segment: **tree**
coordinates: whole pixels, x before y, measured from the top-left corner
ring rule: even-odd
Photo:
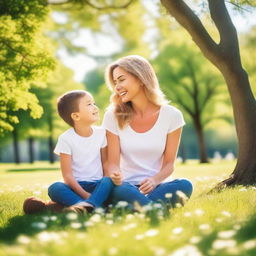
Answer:
[[[29,91],[32,87],[41,85],[40,83],[46,75],[54,66],[54,61],[47,47],[47,41],[42,35],[42,26],[48,15],[48,9],[45,0],[34,0],[28,1],[10,0],[8,1],[0,0],[0,63],[0,134],[5,130],[13,130],[12,123],[17,123],[18,119],[14,112],[20,109],[30,110],[33,117],[39,117],[42,113],[42,109],[38,104],[38,99]]]
[[[215,113],[215,106],[217,101],[221,102],[220,94],[221,90],[220,86],[222,81],[216,73],[201,55],[201,54],[186,45],[177,45],[173,42],[160,51],[159,55],[154,60],[161,87],[170,100],[174,102],[174,104],[178,104],[189,117],[191,119],[197,135],[200,159],[200,163],[207,163],[208,161],[207,149],[205,140],[204,131],[208,123],[217,118],[222,118]]]
[[[208,0],[210,15],[219,33],[220,39],[218,43],[211,37],[199,18],[185,2],[181,0],[161,0],[161,2],[167,10],[189,33],[206,58],[216,66],[222,74],[226,82],[231,99],[233,110],[238,140],[238,157],[236,166],[230,177],[219,184],[220,187],[238,184],[248,185],[256,183],[256,132],[256,102],[252,92],[248,76],[242,65],[240,55],[239,45],[237,33],[226,7],[224,0]],[[242,1],[245,3],[253,5],[253,1]]]

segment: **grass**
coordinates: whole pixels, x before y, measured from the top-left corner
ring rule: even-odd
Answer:
[[[51,255],[78,255],[103,256],[107,255],[134,256],[186,256],[223,255],[256,256],[256,219],[255,215],[256,193],[256,187],[240,187],[230,188],[218,193],[206,194],[216,183],[228,176],[234,166],[235,162],[221,162],[200,165],[193,161],[184,165],[178,164],[174,177],[185,177],[191,179],[195,189],[193,195],[184,207],[174,209],[169,212],[164,212],[156,207],[149,211],[145,208],[143,212],[132,214],[121,208],[114,209],[109,213],[104,213],[100,210],[91,215],[82,217],[72,213],[53,215],[48,214],[25,216],[22,211],[22,203],[26,197],[34,195],[47,200],[47,188],[52,182],[61,179],[58,168],[58,164],[50,165],[46,163],[24,164],[18,166],[11,164],[0,164],[0,256],[7,255],[36,255],[40,256]]]

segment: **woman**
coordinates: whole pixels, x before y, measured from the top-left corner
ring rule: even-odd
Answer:
[[[133,55],[124,57],[109,65],[106,71],[106,79],[108,87],[113,93],[111,100],[113,106],[104,114],[103,126],[107,129],[108,152],[108,174],[120,185],[114,188],[112,195],[113,204],[119,201],[125,201],[131,204],[138,202],[141,206],[157,201],[170,202],[173,207],[178,203],[182,203],[182,198],[178,195],[185,194],[188,198],[191,196],[193,188],[191,182],[185,179],[178,179],[167,182],[163,182],[174,172],[174,164],[177,154],[183,125],[185,124],[182,114],[179,110],[174,107],[169,105],[160,89],[156,75],[152,67],[148,61],[140,56]]]

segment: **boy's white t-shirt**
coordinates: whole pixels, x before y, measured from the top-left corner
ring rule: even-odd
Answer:
[[[72,171],[74,178],[78,181],[95,181],[101,179],[103,176],[103,172],[101,158],[101,153],[100,149],[106,147],[107,144],[106,139],[106,130],[102,127],[92,126],[93,132],[91,136],[87,137],[83,137],[79,135],[75,132],[74,128],[69,129],[59,136],[57,144],[53,152],[60,156],[61,152],[72,156]]]
[[[124,176],[124,180],[132,184],[137,185],[145,178],[153,176],[160,171],[161,167],[163,154],[165,150],[167,135],[172,132],[181,127],[185,124],[182,113],[175,107],[168,105],[162,105],[159,114],[157,121],[151,129],[143,133],[136,132],[128,125],[121,129],[119,128],[117,120],[112,110],[109,110],[105,113],[103,121],[103,126],[112,133],[119,136],[121,153],[120,158],[120,169]]]

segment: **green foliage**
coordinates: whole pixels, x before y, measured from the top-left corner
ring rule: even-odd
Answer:
[[[83,82],[86,86],[87,90],[91,92],[92,93],[97,93],[99,89],[99,88],[104,82],[104,74],[102,70],[100,69],[96,69],[87,73],[84,79],[84,82]]]
[[[184,44],[180,45],[170,44],[164,48],[155,60],[155,63],[160,83],[163,90],[171,101],[182,108],[192,120],[198,116],[203,125],[205,125],[217,117],[215,109],[216,102],[220,103],[222,93],[224,92],[221,86],[223,82],[214,69],[203,57],[202,55],[190,47]],[[209,118],[209,113],[211,114]]]
[[[29,1],[21,0],[0,1],[0,2],[0,92],[0,134],[5,130],[13,130],[12,123],[18,123],[18,119],[15,113],[18,109],[30,110],[32,118],[39,118],[42,114],[42,109],[38,104],[38,100],[34,94],[30,92],[31,87],[42,86],[42,82],[46,77],[48,71],[54,68],[54,61],[48,48],[48,43],[42,34],[42,26],[48,15],[48,9],[44,0],[33,0]]]

